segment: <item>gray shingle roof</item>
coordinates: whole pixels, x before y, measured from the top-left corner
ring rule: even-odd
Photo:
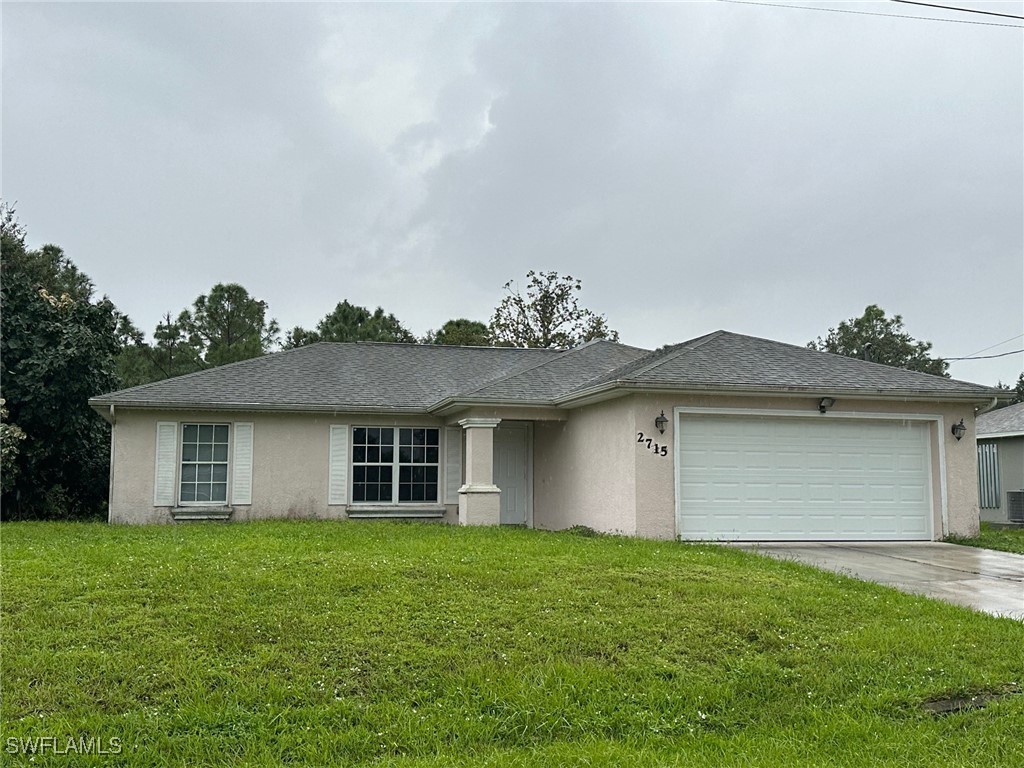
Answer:
[[[1004,434],[1024,433],[1024,402],[979,415],[976,421],[976,436],[996,436]]]
[[[556,404],[614,387],[716,388],[758,391],[799,390],[938,397],[993,397],[997,392],[988,387],[877,364],[739,334],[721,331],[653,352],[602,340],[569,350],[555,350],[370,343],[320,343],[104,395],[90,400],[93,406],[179,407],[240,407],[323,410],[358,409],[424,411],[448,401]]]
[[[489,381],[558,356],[563,350],[435,346],[431,345],[373,343],[319,343],[103,395],[89,402],[98,405],[236,406],[244,404],[264,407],[369,408],[405,410],[421,410],[470,386],[477,387]]]
[[[460,398],[546,402],[555,400],[570,393],[608,371],[649,355],[649,350],[629,346],[603,340],[595,340],[579,347],[567,350],[553,359],[544,361],[524,371],[513,373],[475,389],[467,388],[458,394]]]
[[[774,341],[717,330],[705,336],[655,351],[646,357],[608,373],[592,383],[592,387],[605,383],[618,382],[623,384],[706,387],[710,386],[747,387],[756,389],[861,391],[871,393],[993,396],[994,392],[989,387],[865,361]]]

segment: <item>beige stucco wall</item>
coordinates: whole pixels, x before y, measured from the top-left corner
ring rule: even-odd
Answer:
[[[249,413],[211,411],[194,414],[177,411],[140,411],[117,410],[112,434],[113,458],[109,521],[117,523],[157,523],[172,522],[170,507],[153,507],[157,421],[192,421],[220,423],[253,422],[252,504],[247,506],[233,505],[232,521],[275,518],[340,519],[347,517],[345,507],[328,504],[329,427],[333,424],[385,426],[443,426],[439,420],[420,417],[385,417],[353,414],[323,414]],[[445,520],[454,521],[457,515],[457,505],[449,505]],[[443,463],[439,494],[444,494]]]
[[[601,531],[633,535],[637,533],[634,448],[634,417],[632,405],[627,399],[622,398],[570,411],[566,422],[537,422],[534,426],[534,527],[555,530],[582,525]]]
[[[933,530],[936,540],[951,534],[967,536],[977,533],[979,514],[977,492],[977,469],[972,406],[952,404],[839,399],[830,412],[904,414],[942,417],[941,426],[934,422],[931,427]],[[673,408],[678,407],[728,408],[801,412],[816,411],[819,398],[696,396],[652,395],[633,395],[628,399],[632,407],[637,430],[657,434],[653,421],[663,409],[669,420],[663,439],[669,446],[669,457],[656,457],[643,446],[637,444],[635,462],[637,535],[654,538],[673,538],[675,534],[675,501]],[[968,427],[967,435],[958,443],[949,429],[962,418]],[[948,527],[943,528],[943,476],[946,481],[946,502]],[[942,452],[945,458],[945,468],[941,463]]]

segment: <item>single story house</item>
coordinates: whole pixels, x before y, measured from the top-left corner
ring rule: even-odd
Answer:
[[[976,423],[979,473],[979,497],[982,521],[1024,524],[1024,402],[979,415]]]
[[[600,340],[567,350],[463,347],[369,343],[320,343],[96,397],[89,403],[112,424],[109,520],[118,523],[152,523],[202,519],[316,518],[432,518],[464,524],[517,524],[552,530],[584,525],[600,531],[654,538],[746,540],[932,540],[976,533],[979,523],[974,428],[976,411],[995,406],[998,390],[725,331],[653,351]]]

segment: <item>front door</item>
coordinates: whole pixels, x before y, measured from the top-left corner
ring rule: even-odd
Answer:
[[[500,524],[517,525],[524,525],[528,524],[529,506],[531,502],[530,476],[528,463],[530,430],[528,424],[510,424],[502,423],[494,432],[494,484],[501,488],[500,507]]]

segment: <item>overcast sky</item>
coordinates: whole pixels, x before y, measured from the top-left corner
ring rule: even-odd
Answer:
[[[148,334],[165,311],[176,314],[217,282],[238,282],[267,303],[283,328],[313,325],[343,299],[392,312],[418,335],[456,316],[488,321],[507,281],[534,270],[557,270],[583,279],[583,303],[604,314],[626,343],[652,348],[721,329],[803,344],[876,302],[944,357],[1024,349],[1024,32],[1004,27],[869,15],[873,13],[1012,24],[1012,20],[882,2],[806,3],[859,14],[729,3],[468,5],[216,4],[2,4],[2,196],[15,205],[31,246],[56,242]],[[952,364],[953,376],[986,384],[1016,381],[1024,355]],[[958,2],[965,7],[1024,15],[1024,2]]]

